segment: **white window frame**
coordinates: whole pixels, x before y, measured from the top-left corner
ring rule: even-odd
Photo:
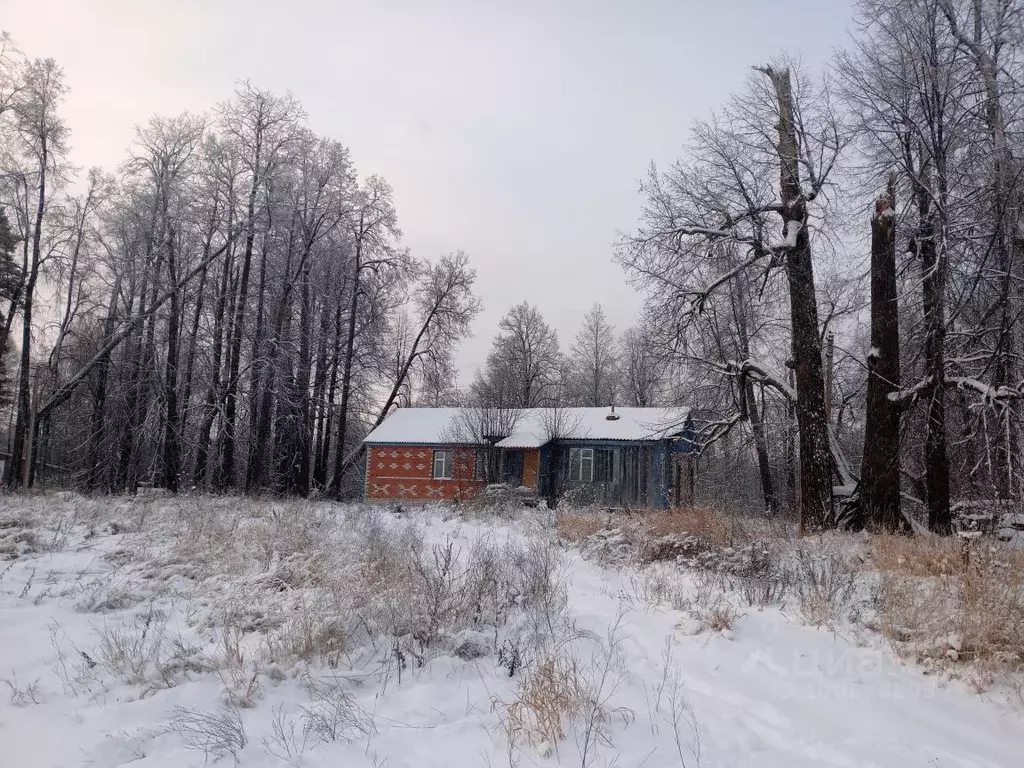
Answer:
[[[432,479],[439,480],[449,480],[453,478],[453,452],[450,450],[434,450],[432,458]],[[440,475],[438,470],[439,459],[441,464]]]
[[[577,473],[577,477],[580,482],[592,483],[594,474],[594,448],[579,448],[579,464]],[[584,471],[585,466],[588,471]]]

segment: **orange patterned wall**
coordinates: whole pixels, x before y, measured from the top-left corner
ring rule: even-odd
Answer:
[[[365,492],[366,500],[405,500],[428,501],[459,500],[471,497],[484,486],[484,482],[473,480],[476,449],[468,448],[447,449],[454,452],[452,479],[433,479],[433,452],[440,449],[422,446],[374,446],[368,449]]]

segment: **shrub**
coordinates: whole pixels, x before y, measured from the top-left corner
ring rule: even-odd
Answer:
[[[283,703],[279,703],[273,710],[273,715],[271,723],[271,735],[263,738],[261,742],[267,754],[280,760],[288,762],[295,760],[306,751],[308,740],[302,730],[297,728],[295,720],[285,714]]]
[[[542,505],[542,501],[534,489],[524,486],[516,486],[504,483],[497,483],[489,485],[463,502],[463,509],[473,512],[488,512],[502,517],[506,517],[527,508],[536,509]]]
[[[324,679],[308,678],[307,685],[311,700],[311,705],[301,707],[303,719],[303,735],[305,740],[322,743],[339,741],[349,742],[376,731],[372,717],[359,706],[343,687],[343,683],[338,679]]]
[[[8,688],[10,692],[9,701],[11,705],[19,708],[40,704],[42,699],[38,678],[32,682],[22,686],[15,675],[10,678],[3,678],[2,681]]]
[[[119,625],[105,624],[97,632],[98,641],[90,658],[95,660],[95,666],[110,676],[126,684],[143,686],[143,696],[159,689],[170,688],[179,684],[192,673],[210,672],[214,668],[198,647],[183,640],[180,636],[172,637],[168,634],[169,616],[162,611],[152,608],[136,616],[133,622]]]
[[[805,622],[814,625],[829,625],[841,619],[855,596],[856,574],[839,555],[829,552],[813,553],[804,547],[795,550],[795,564],[792,579],[799,602],[800,612]]]
[[[226,703],[216,713],[208,713],[189,708],[175,707],[168,729],[180,735],[187,748],[203,752],[205,759],[224,757],[230,755],[237,765],[240,752],[246,747],[248,740],[239,709]]]

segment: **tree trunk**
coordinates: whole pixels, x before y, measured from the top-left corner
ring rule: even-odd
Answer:
[[[325,399],[328,368],[327,342],[330,328],[330,314],[327,302],[323,301],[320,310],[320,318],[318,342],[315,358],[315,373],[313,378],[312,401],[313,440],[311,460],[312,488],[320,488],[322,481],[318,474],[320,470],[320,455],[325,437],[324,432],[326,417],[330,405]]]
[[[213,423],[216,419],[218,405],[221,401],[222,391],[221,372],[225,333],[224,323],[226,315],[227,296],[233,260],[230,248],[226,255],[219,282],[214,319],[212,361],[211,365],[212,377],[204,405],[204,416],[199,433],[193,477],[193,485],[199,488],[205,487]]]
[[[107,483],[101,482],[105,473],[99,458],[101,448],[105,447],[105,412],[111,354],[107,351],[98,364],[98,374],[96,390],[93,403],[87,463],[87,486],[91,491],[101,487],[108,488]],[[113,287],[104,324],[104,338],[109,338],[113,333],[116,309],[123,277],[119,273]]]
[[[789,287],[797,398],[796,413],[800,434],[800,528],[802,532],[820,531],[832,523],[832,459],[826,420],[821,345],[813,268],[807,223],[806,201],[801,190],[799,171],[799,150],[793,111],[790,71],[768,69],[777,96],[779,116],[778,131],[779,135],[778,150],[781,165],[780,184],[784,233],[788,241],[794,241],[786,254],[786,270]]]
[[[291,474],[288,486],[290,491],[295,492],[304,497],[308,495],[311,466],[311,448],[312,432],[310,422],[310,389],[312,357],[312,327],[313,309],[310,292],[308,261],[302,275],[299,357],[295,388],[298,401],[297,405],[298,415],[297,421],[298,455],[291,457]]]
[[[757,458],[761,488],[766,512],[771,515],[777,514],[778,504],[771,471],[767,440],[762,413],[758,411],[753,384],[748,377],[744,377],[743,391],[741,396],[744,398],[747,416],[750,426]]]
[[[259,274],[257,286],[257,305],[251,347],[249,414],[249,446],[245,485],[247,491],[254,491],[264,483],[264,473],[269,447],[266,442],[267,436],[260,431],[261,413],[265,409],[269,412],[273,405],[274,361],[280,340],[278,334],[270,340],[270,349],[268,353],[264,330],[266,307],[267,260],[267,238],[264,234],[262,241]],[[290,261],[291,252],[289,247],[288,256]],[[274,331],[279,334],[279,326]]]
[[[7,482],[8,487],[15,487],[23,483],[27,477],[31,456],[25,456],[26,440],[31,420],[31,351],[34,292],[42,257],[41,248],[42,226],[46,208],[46,187],[48,167],[48,143],[44,134],[41,141],[38,194],[32,238],[32,251],[23,299],[22,322],[22,343],[16,404],[17,414]]]
[[[201,273],[197,291],[196,305],[193,312],[188,337],[190,341],[186,360],[181,393],[181,419],[180,428],[182,436],[188,434],[191,395],[193,388],[195,364],[199,342],[199,335],[200,323],[205,303],[205,294],[208,275],[208,270],[204,269]],[[204,246],[204,261],[212,247],[212,229]],[[187,456],[183,469],[188,466]]]
[[[791,513],[799,514],[798,482],[797,473],[797,449],[798,431],[796,419],[796,408],[794,400],[787,399],[785,407],[785,465],[787,497]],[[787,372],[787,385],[795,392],[795,374],[791,367]]]
[[[326,411],[326,417],[322,432],[321,451],[317,458],[316,465],[314,469],[314,479],[320,488],[328,488],[328,468],[330,456],[331,440],[335,415],[334,397],[337,390],[339,367],[341,356],[342,325],[344,310],[344,302],[339,298],[334,319],[334,347],[330,366],[329,379],[326,394],[324,398],[324,407]]]
[[[143,321],[142,336],[137,350],[134,377],[129,386],[127,413],[118,464],[118,487],[133,492],[139,481],[139,445],[144,443],[144,436],[140,433],[144,414],[149,405],[145,391],[152,385],[151,368],[155,360],[155,312],[147,312]],[[140,295],[140,309],[155,307],[159,291],[158,277],[163,265],[163,247],[156,248],[156,258],[154,263],[150,262],[154,243],[160,239],[151,229],[145,268],[147,272]],[[147,284],[149,272],[154,276]]]
[[[221,460],[215,485],[220,491],[234,485],[238,386],[245,314],[255,236],[255,217],[256,201],[260,183],[261,156],[262,144],[257,140],[253,168],[253,176],[247,204],[246,235],[237,293],[235,301],[228,346],[228,367],[225,385],[223,435],[221,445]]]
[[[945,416],[945,321],[944,310],[945,274],[944,255],[937,253],[934,223],[928,210],[929,203],[926,199],[922,204],[922,218],[917,245],[922,264],[926,376],[931,377],[931,383],[925,429],[925,477],[929,530],[945,535],[951,532],[949,470]]]
[[[891,183],[888,194],[878,198],[871,222],[871,325],[866,404],[865,436],[859,493],[860,499],[860,513],[854,527],[866,526],[891,532],[909,530],[901,513],[900,490],[900,409],[887,397],[900,389],[899,329],[895,250],[896,221]]]
[[[755,397],[753,381],[747,376],[742,376],[739,383],[740,415],[749,423],[753,439],[758,466],[761,487],[766,513],[773,514],[778,513],[778,504],[771,471],[767,440],[764,426],[763,411],[759,413]],[[736,323],[739,357],[744,360],[751,358],[748,322],[749,299],[745,274],[739,274],[732,283],[736,290],[730,294],[734,316]]]
[[[162,471],[164,487],[173,493],[178,492],[180,463],[180,415],[178,405],[178,363],[180,292],[177,286],[178,281],[176,260],[175,233],[172,226],[168,231],[167,246],[167,265],[172,291],[169,301],[169,312],[167,334],[167,345],[164,377],[165,395],[164,438],[162,460]],[[165,217],[167,205],[165,199]]]
[[[352,369],[354,357],[359,294],[361,289],[361,241],[357,240],[355,252],[352,292],[350,302],[347,336],[341,381],[341,398],[339,407],[334,476],[332,482],[334,496],[341,497],[344,473],[347,468],[345,459],[348,419],[348,411],[351,388]]]

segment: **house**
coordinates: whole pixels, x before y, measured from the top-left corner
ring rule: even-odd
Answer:
[[[364,498],[368,501],[413,500],[464,500],[473,496],[489,483],[500,482],[526,487],[553,502],[568,496],[579,502],[629,508],[666,507],[692,496],[692,457],[696,451],[692,421],[686,408],[611,408],[545,408],[523,409],[460,408],[403,408],[395,411],[363,440],[367,448]]]

